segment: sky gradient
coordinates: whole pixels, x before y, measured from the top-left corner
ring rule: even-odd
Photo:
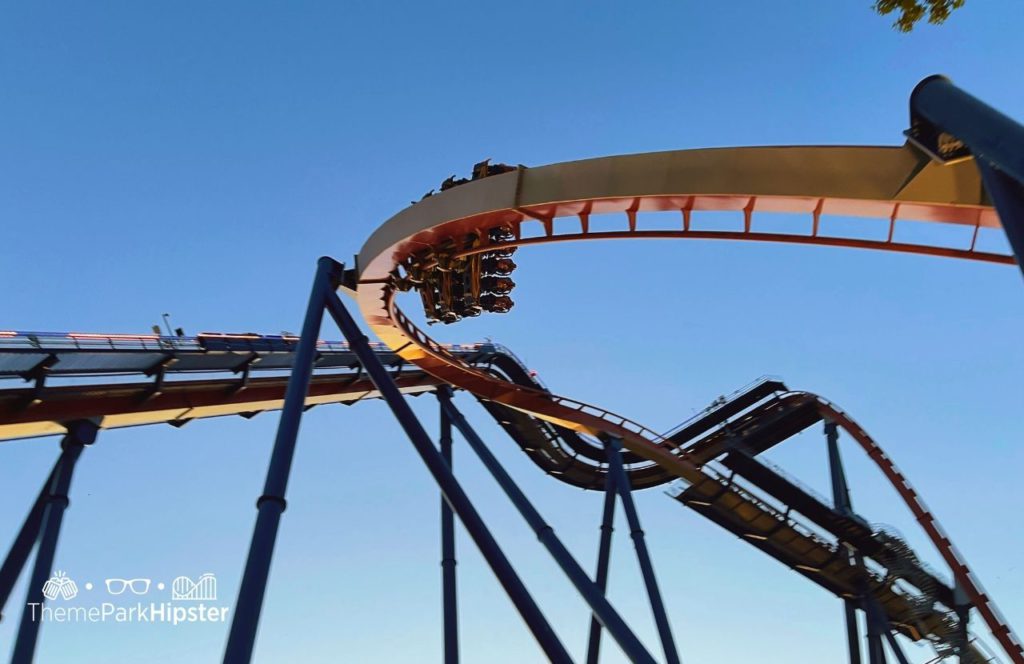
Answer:
[[[146,333],[164,311],[189,332],[298,330],[317,255],[349,260],[377,225],[455,172],[462,176],[480,159],[535,165],[613,154],[730,145],[901,144],[912,86],[939,72],[1013,117],[1024,120],[1024,91],[1018,83],[1024,6],[1016,0],[970,2],[945,25],[899,34],[863,0],[705,3],[671,1],[627,4],[611,2],[428,3],[226,2],[0,3],[0,281],[0,328]],[[1024,293],[1019,272],[1010,267],[834,248],[669,241],[548,246],[519,251],[515,311],[433,331],[441,342],[493,339],[514,349],[556,392],[611,409],[661,431],[764,373],[827,397],[848,411],[888,451],[937,515],[1013,626],[1024,629],[1020,395]],[[303,422],[254,662],[435,662],[441,654],[438,498],[432,480],[381,403],[313,409]],[[102,433],[78,464],[55,566],[78,579],[218,575],[220,599],[234,602],[277,418],[266,413],[250,421],[234,418]],[[845,661],[840,601],[654,489],[636,496],[680,652],[686,662],[816,663]],[[227,625],[43,625],[37,662],[218,662]],[[582,602],[464,445],[456,444],[456,471],[573,656],[582,657],[589,618]],[[475,549],[459,532],[462,661],[497,663],[541,662],[540,651]],[[601,497],[544,477],[465,394],[457,401],[587,570],[595,564]],[[57,453],[56,438],[2,443],[0,547],[10,542]],[[871,522],[891,524],[924,550],[924,537],[864,456],[844,441],[855,508]],[[624,524],[618,526],[609,594],[652,649],[657,640]],[[816,426],[769,455],[790,472],[827,494],[825,447]],[[22,579],[0,626],[0,657],[9,650],[25,588]],[[431,432],[436,429],[436,405],[428,397],[412,400]],[[909,646],[913,662],[927,661],[930,651]],[[606,641],[604,662],[623,661]]]

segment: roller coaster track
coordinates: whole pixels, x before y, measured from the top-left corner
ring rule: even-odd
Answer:
[[[535,387],[511,382],[457,357],[415,325],[397,305],[398,292],[408,289],[408,273],[426,257],[445,255],[445,260],[511,248],[567,241],[669,238],[747,240],[864,248],[1014,264],[1014,256],[977,251],[980,231],[1000,225],[971,159],[941,166],[908,144],[902,147],[776,147],[678,151],[610,157],[531,168],[475,180],[414,204],[385,223],[370,237],[357,257],[357,270],[347,284],[371,329],[394,353],[447,384],[469,391],[483,401],[500,405],[584,437],[608,435],[620,438],[631,455],[629,470],[638,486],[650,486],[679,477],[694,487],[721,485],[692,450],[624,416]],[[1009,658],[1016,663],[1024,662],[1023,648],[935,518],[893,462],[859,424],[836,406],[815,395],[796,393],[790,397],[812,404],[818,418],[835,423],[861,446],[910,509]],[[971,242],[958,249],[896,240],[905,223],[926,222],[948,230],[963,226],[971,230]],[[565,457],[561,474],[574,484],[599,486],[601,462],[584,444]],[[824,234],[828,214],[861,218],[866,228],[872,219],[883,219],[885,241]],[[762,233],[756,223],[761,213],[801,213],[809,216],[809,232],[801,234]],[[730,211],[742,213],[742,229],[696,230],[693,223],[706,211]],[[644,225],[646,212],[675,213],[681,226],[676,230],[649,229]],[[596,232],[590,223],[593,216],[613,213],[626,216],[623,230]],[[779,519],[749,500],[749,507],[774,524]],[[508,229],[509,239],[491,240],[491,229]],[[466,237],[484,239],[467,248]],[[541,233],[530,236],[531,225]]]
[[[534,168],[488,170],[400,212],[371,236],[346,274],[330,258],[321,261],[302,337],[210,333],[191,338],[136,335],[0,333],[0,440],[64,433],[67,444],[5,562],[0,592],[5,602],[15,579],[15,558],[24,566],[31,532],[37,532],[36,591],[50,570],[63,502],[53,499],[66,489],[78,453],[97,429],[162,423],[181,426],[194,419],[284,409],[240,594],[225,661],[249,662],[301,409],[384,396],[443,491],[448,510],[456,511],[540,642],[546,623],[531,613],[515,578],[458,486],[445,459],[431,444],[400,395],[440,392],[443,431],[453,425],[447,386],[471,392],[537,466],[560,481],[583,488],[620,492],[625,511],[631,490],[671,484],[673,498],[829,591],[860,606],[869,616],[883,615],[887,631],[932,643],[939,660],[958,654],[961,662],[991,661],[966,631],[966,609],[975,608],[1011,662],[1024,664],[1024,650],[935,517],[877,442],[843,410],[819,396],[764,379],[724,399],[665,435],[608,410],[552,393],[508,350],[493,344],[448,345],[434,341],[398,307],[398,293],[418,289],[429,317],[453,323],[463,314],[451,309],[452,265],[476,265],[520,247],[567,241],[638,239],[718,239],[864,248],[1014,265],[1014,256],[979,249],[980,235],[1001,227],[991,199],[1012,212],[1024,203],[1024,158],[1006,158],[1007,145],[1024,146],[1024,129],[992,111],[981,109],[989,133],[974,131],[978,110],[935,78],[922,82],[912,97],[911,147],[781,147],[678,151],[603,158]],[[821,421],[832,446],[837,428],[853,438],[896,490],[952,572],[953,584],[929,569],[899,535],[872,527],[837,496],[831,505],[757,456]],[[334,293],[338,278],[382,343],[369,346]],[[762,213],[805,214],[804,232],[767,231],[760,224]],[[320,304],[328,308],[350,343],[315,342]],[[908,225],[923,222],[963,240],[928,244],[903,237]],[[919,113],[950,105],[956,140]],[[37,632],[22,623],[14,660],[30,661]],[[836,234],[832,215],[860,218],[855,234]],[[597,231],[592,217],[618,214],[623,228]],[[618,616],[589,597],[596,620],[601,610],[610,633]],[[733,212],[735,225],[705,221],[706,212]],[[534,524],[550,546],[553,531],[535,514]],[[58,514],[55,529],[43,524],[44,503]],[[616,439],[623,441],[626,478],[619,471]],[[660,213],[658,228],[647,224],[651,213]],[[436,308],[433,295],[449,297]],[[579,589],[596,588],[588,577]],[[864,239],[871,226],[879,238]],[[665,212],[676,226],[665,229]]]
[[[297,338],[211,333],[197,337],[161,337],[154,335],[124,335],[0,332],[0,440],[32,437],[66,433],[68,422],[91,419],[102,429],[165,423],[180,427],[193,420],[230,415],[247,417],[281,408]],[[379,395],[345,342],[319,342],[315,374],[306,401],[307,408],[330,403],[350,404]],[[377,347],[377,356],[391,368],[392,377],[404,394],[415,395],[435,390],[441,382],[403,361],[387,348]],[[520,363],[508,350],[493,344],[467,344],[450,349],[469,363],[492,361],[496,355],[509,367]]]
[[[930,640],[940,655],[954,652],[962,633],[953,611],[953,590],[921,566],[915,554],[900,540],[841,517],[797,486],[779,494],[778,485],[789,481],[754,461],[753,456],[838,412],[813,394],[789,391],[779,380],[761,380],[721,401],[664,437],[677,451],[699,465],[705,477],[675,498],[837,595],[852,598],[865,577],[892,625],[908,638]],[[79,384],[0,389],[0,440],[64,433],[71,422],[89,418],[104,429],[162,423],[179,427],[195,419],[228,415],[250,416],[282,407],[285,378],[277,375],[249,378],[240,367],[273,374],[290,367],[297,339],[220,334],[199,339],[126,335],[34,334],[0,334],[0,379],[28,379],[43,362],[52,380],[72,379]],[[598,490],[605,480],[600,442],[485,398],[481,403],[541,469],[564,482]],[[379,396],[344,343],[320,342],[318,369],[305,402],[307,408],[329,403],[351,404]],[[496,378],[532,389],[547,390],[508,349],[489,343],[457,345],[449,351]],[[443,383],[415,368],[406,368],[389,349],[377,348],[378,356],[394,368],[392,378],[404,394],[416,395],[435,390]],[[850,566],[843,558],[839,542],[829,542],[813,531],[814,524],[851,543],[889,570],[884,578]],[[637,466],[640,457],[629,455],[631,485],[637,489],[665,484],[677,476],[656,464]],[[722,465],[776,491],[774,496],[788,505],[783,515],[761,498],[722,476],[715,467]],[[137,382],[135,376],[152,374],[154,365],[163,367],[171,379]],[[909,595],[894,585],[902,577],[918,590]],[[208,376],[228,373],[242,377],[191,379],[192,374]],[[810,528],[790,513],[793,509],[815,522]],[[986,660],[972,647],[972,661]],[[95,382],[120,378],[123,382]]]

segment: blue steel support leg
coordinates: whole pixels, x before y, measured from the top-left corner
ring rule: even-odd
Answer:
[[[844,599],[844,611],[847,634],[849,657],[850,664],[861,664],[859,628],[856,610],[857,606],[856,600],[852,599]]]
[[[886,664],[886,659],[882,642],[882,629],[878,622],[873,616],[873,598],[866,594],[862,598],[861,607],[865,614],[867,647],[869,664]]]
[[[866,616],[867,634],[867,647],[869,664],[886,664],[886,658],[882,641],[882,634],[884,630],[877,619],[874,616],[874,599],[867,592],[862,598],[862,608]]]
[[[445,498],[459,518],[550,661],[560,663],[571,663],[571,658],[523,584],[521,580],[448,466],[379,359],[369,346],[368,341],[336,293],[331,293],[327,299],[328,310],[377,389],[388,405],[441,490]]]
[[[910,664],[906,657],[893,632],[891,625],[886,624],[886,628],[885,635],[890,647],[899,664]]]
[[[55,464],[27,516],[0,569],[0,622],[3,618],[3,611],[15,585],[39,536],[47,497],[59,466],[61,456]]]
[[[612,537],[614,529],[614,516],[616,495],[614,482],[611,473],[606,473],[605,496],[602,517],[601,529],[596,577],[596,584],[603,595],[606,593],[610,558]],[[597,664],[599,656],[601,635],[601,622],[592,614],[589,634],[587,656],[587,664]]]
[[[910,107],[912,119],[916,117],[924,120],[963,143],[979,162],[983,160],[996,166],[1019,182],[1024,182],[1024,126],[961,89],[944,76],[930,76],[919,83],[911,94]]]
[[[912,122],[930,125],[929,132],[935,136],[945,133],[963,143],[974,157],[1019,264],[1024,260],[1024,187],[1024,126],[954,85],[950,80],[942,76],[930,76],[919,83],[911,94],[910,103]]]
[[[75,465],[85,446],[94,443],[98,429],[95,423],[87,421],[79,421],[68,425],[68,432],[61,443],[62,453],[52,482],[49,489],[43,512],[37,553],[27,592],[26,606],[23,611],[11,660],[11,664],[32,664],[42,618],[39,614],[44,602],[43,587],[52,572],[64,512],[69,504],[68,495]]]
[[[905,659],[888,626],[888,622],[874,596],[867,590],[866,586],[862,586],[861,605],[865,613],[867,626],[867,649],[870,664],[885,664],[886,659],[882,637],[886,636],[898,659],[905,664]],[[835,509],[842,514],[849,516],[854,515],[850,493],[838,446],[838,428],[835,422],[826,421],[824,428],[826,436],[834,505]],[[860,653],[854,600],[846,600],[845,604],[851,662],[860,662]],[[863,557],[858,553],[851,551],[851,560],[858,569],[864,570]]]
[[[286,393],[262,495],[257,501],[258,514],[239,591],[224,657],[225,664],[247,664],[251,659],[275,542],[281,516],[286,507],[285,492],[295,449],[300,422],[316,358],[316,344],[319,334],[327,295],[335,289],[340,273],[340,264],[323,256],[319,261]]]
[[[883,609],[877,599],[870,597],[867,602],[867,610],[868,620],[874,623],[876,631],[884,636],[899,664],[909,664],[907,659],[894,635],[892,627],[884,613]],[[883,663],[885,660],[884,649],[880,656]]]
[[[834,422],[825,422],[825,428],[834,506],[839,513],[848,514],[852,512],[849,492],[844,473],[838,445],[838,428]],[[844,599],[844,612],[847,631],[848,647],[850,664],[861,664],[860,642],[859,629],[856,611],[858,602],[854,599]],[[851,562],[855,559],[850,551]]]
[[[558,538],[551,526],[547,523],[457,408],[452,403],[448,388],[443,387],[438,390],[438,397],[450,419],[532,529],[559,566],[591,608],[594,615],[616,640],[628,658],[633,662],[647,662],[654,664],[654,659],[606,599],[603,590],[594,583]]]
[[[982,159],[978,159],[976,163],[986,189],[998,213],[1002,225],[1020,267],[1024,272],[1024,185],[1008,176],[1002,171],[987,163]]]
[[[444,635],[444,664],[458,664],[459,659],[458,638],[458,623],[456,581],[456,564],[454,522],[454,515],[451,508],[442,496],[441,503],[442,568]],[[452,431],[451,422],[443,407],[440,410],[440,443],[441,455],[449,467],[453,469],[452,440]]]
[[[958,628],[957,651],[960,662],[967,662],[969,657],[969,631],[970,605],[965,592],[960,584],[956,583],[953,593],[955,608],[959,623]]]
[[[608,457],[609,473],[612,474],[616,489],[620,496],[631,534],[639,563],[665,655],[668,664],[679,664],[680,661],[671,631],[663,601],[656,580],[652,562],[644,539],[644,535],[633,500],[629,479],[625,472],[622,461],[622,441],[617,436],[607,436],[606,447]]]

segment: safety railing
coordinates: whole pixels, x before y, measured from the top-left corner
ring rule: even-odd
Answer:
[[[229,350],[249,350],[270,342],[281,344],[281,349],[262,349],[271,352],[290,352],[297,344],[300,338],[269,335],[247,334],[203,333],[194,337],[183,337],[156,335],[47,332],[0,331],[0,352],[7,350],[64,351],[162,351],[205,352],[209,350],[207,344],[217,344],[217,350],[223,350],[226,343]],[[318,340],[317,347],[320,351],[349,352],[349,342]],[[450,352],[466,353],[478,350],[484,343],[456,344],[439,345]],[[370,348],[380,352],[392,352],[383,342],[370,341]],[[515,357],[506,347],[491,343],[509,356]],[[521,364],[521,360],[514,358]]]
[[[705,417],[718,410],[722,407],[763,384],[772,381],[776,381],[781,382],[781,378],[773,375],[764,375],[735,390],[727,395],[723,395],[719,397],[706,407],[662,434],[663,438],[669,438],[676,433],[698,420]]]

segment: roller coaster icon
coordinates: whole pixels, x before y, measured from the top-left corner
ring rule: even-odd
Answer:
[[[452,471],[453,429],[459,432],[533,530],[592,611],[586,661],[597,662],[604,630],[631,662],[655,662],[654,656],[605,596],[614,511],[619,504],[626,515],[665,662],[680,661],[632,493],[670,484],[674,499],[835,595],[843,604],[850,662],[905,661],[901,641],[926,642],[939,660],[1024,662],[1020,642],[925,503],[881,447],[849,414],[822,397],[765,378],[723,399],[664,435],[608,410],[552,393],[508,350],[495,344],[440,344],[397,306],[404,293],[415,294],[428,322],[456,323],[464,317],[511,311],[515,252],[538,244],[609,239],[688,239],[776,242],[882,250],[1014,265],[1024,252],[1024,128],[940,77],[929,77],[911,93],[908,143],[897,147],[761,147],[677,151],[609,157],[533,168],[478,164],[470,180],[454,181],[397,214],[372,233],[350,267],[321,257],[299,337],[208,333],[195,337],[0,332],[0,376],[20,377],[34,385],[0,390],[0,439],[63,434],[62,451],[0,570],[0,608],[38,540],[28,602],[39,602],[54,556],[73,466],[100,429],[163,422],[180,425],[197,418],[282,410],[224,657],[229,664],[251,661],[301,415],[309,407],[379,397],[386,402],[441,490],[442,588],[445,663],[459,661],[454,535],[456,517],[473,540],[550,662],[571,662],[571,657]],[[558,481],[604,494],[596,573],[586,573],[451,400],[454,389],[471,393],[538,467]],[[898,493],[949,570],[933,571],[898,533],[872,526],[854,510],[839,448],[841,438],[859,446]],[[831,500],[820,498],[758,456],[818,423],[823,427],[832,484]],[[888,226],[884,241],[822,232],[828,214],[879,220]],[[901,239],[906,223],[970,231],[970,244],[929,244]],[[404,397],[432,392],[439,402],[440,434],[437,446]],[[807,214],[810,222],[806,233],[764,232],[755,221],[763,213]],[[175,599],[214,599],[215,579],[207,575],[174,579]],[[115,374],[145,376],[149,382],[51,386],[48,377]],[[21,618],[12,662],[32,662],[39,625]],[[706,211],[741,212],[742,229],[696,227],[693,220]],[[1004,230],[1014,254],[979,250],[979,236]],[[335,321],[346,342],[318,342],[324,311]],[[353,297],[363,321],[381,342],[370,343],[337,291]],[[623,229],[597,231],[590,218],[611,213],[625,218]],[[677,229],[646,227],[649,213],[677,214]],[[981,639],[970,631],[974,616],[990,635]],[[193,371],[224,377],[196,380]]]
[[[215,575],[211,573],[204,573],[198,579],[194,580],[187,576],[179,576],[174,579],[171,586],[173,600],[213,601],[217,599],[217,583]]]

